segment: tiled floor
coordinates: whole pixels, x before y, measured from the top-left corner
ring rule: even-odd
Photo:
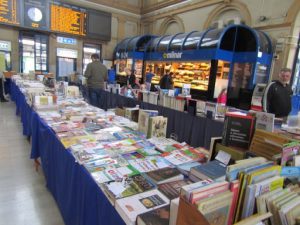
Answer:
[[[45,180],[40,168],[39,172],[37,172],[35,170],[33,161],[29,159],[30,151],[30,144],[22,134],[22,126],[20,121],[20,117],[15,116],[15,107],[14,103],[11,102],[7,103],[0,103],[0,225],[63,225],[64,223],[55,201],[45,185]]]

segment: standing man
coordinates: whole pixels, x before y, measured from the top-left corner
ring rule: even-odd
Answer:
[[[264,95],[262,100],[263,110],[263,111],[275,114],[275,117],[280,118],[286,119],[290,112],[292,107],[291,102],[291,97],[293,93],[291,88],[289,84],[291,77],[291,69],[287,68],[280,69],[279,80],[273,81],[268,84],[265,90]]]
[[[9,102],[5,99],[4,94],[4,76],[2,71],[0,71],[0,102]]]
[[[147,68],[145,76],[145,80],[146,86],[147,91],[150,91],[151,87],[151,82],[153,77],[155,76],[149,68]]]
[[[101,103],[101,90],[105,89],[105,83],[107,80],[107,68],[100,62],[98,54],[92,54],[91,56],[92,62],[88,64],[86,70],[84,74],[87,80],[87,84],[88,92],[89,102],[91,105],[99,107]]]

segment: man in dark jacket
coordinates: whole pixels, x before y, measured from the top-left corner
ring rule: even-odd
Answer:
[[[94,106],[98,106],[99,108],[101,101],[100,97],[101,95],[101,90],[105,88],[104,84],[107,80],[108,74],[107,69],[99,60],[99,55],[97,54],[92,54],[91,58],[92,62],[88,64],[84,75],[85,76],[87,80],[87,84],[89,100],[90,104]]]
[[[263,109],[266,113],[267,112],[275,114],[275,117],[280,118],[286,118],[289,114],[292,108],[291,101],[291,97],[293,93],[291,88],[289,84],[291,77],[291,70],[288,68],[282,68],[279,75],[279,80],[270,82],[266,87],[262,101]]]
[[[159,84],[161,89],[173,89],[173,80],[172,78],[173,72],[168,73],[168,71],[161,79]]]

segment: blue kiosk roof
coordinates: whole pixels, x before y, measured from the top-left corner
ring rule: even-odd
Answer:
[[[195,50],[199,50],[209,48],[211,49],[214,48],[230,51],[244,52],[259,51],[264,53],[271,54],[272,50],[272,46],[271,42],[269,38],[266,34],[261,31],[255,30],[249,27],[242,25],[231,25],[224,28],[218,29],[209,29],[205,31],[194,31],[187,33],[180,33],[173,35],[158,37],[154,38],[147,47],[146,52],[159,52],[176,51]]]

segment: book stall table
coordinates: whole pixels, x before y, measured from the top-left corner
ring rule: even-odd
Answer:
[[[16,84],[12,81],[11,86],[11,98],[16,104],[16,114],[21,116],[21,121],[23,125],[23,134],[31,137],[32,148],[30,158],[35,159],[40,158],[42,163],[43,172],[46,179],[46,185],[56,201],[65,223],[69,225],[83,224],[112,225],[125,224],[120,216],[102,191],[86,169],[81,165],[76,162],[72,154],[68,151],[65,148],[52,130],[27,103],[26,99],[24,95]],[[223,123],[203,118],[197,117],[168,108],[141,102],[122,96],[103,91],[102,96],[104,100],[102,107],[109,108],[119,106],[135,106],[138,102],[142,108],[149,109],[153,108],[157,109],[161,114],[169,117],[171,126],[168,130],[169,133],[176,132],[180,139],[184,139],[192,143],[199,144],[194,141],[199,138],[202,146],[210,143],[203,140],[208,138],[216,132],[220,132],[223,127]],[[219,124],[219,128],[208,130],[207,128],[213,128],[213,123]]]
[[[17,86],[12,82],[11,88],[12,92],[12,98],[17,107],[17,114],[21,114],[21,120],[23,124],[23,134],[31,136],[32,147],[31,154],[31,159],[41,158],[44,175],[46,179],[46,185],[56,201],[66,225],[71,225],[81,224],[98,225],[125,225],[122,219],[93,179],[84,167],[75,162],[75,160],[71,153],[65,149],[52,130],[40,118],[36,112],[34,112],[26,102],[25,97]]]
[[[222,121],[218,121],[207,118],[202,117],[198,117],[190,114],[173,109],[145,102],[140,101],[120,95],[108,92],[103,90],[101,93],[102,105],[101,103],[100,108],[105,109],[120,107],[134,107],[138,104],[142,109],[153,110],[157,110],[159,113],[161,115],[168,118],[168,123],[167,134],[168,138],[171,134],[175,134],[178,138],[179,142],[185,141],[192,146],[196,147],[200,146],[209,149],[211,137],[222,136],[222,133],[224,124]]]

